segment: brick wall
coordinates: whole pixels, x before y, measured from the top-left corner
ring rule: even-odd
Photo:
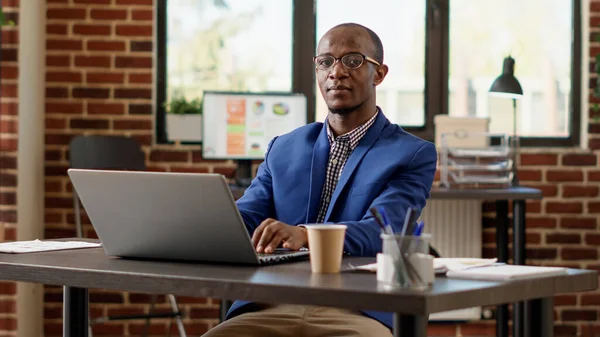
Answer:
[[[46,113],[46,238],[75,236],[70,183],[66,175],[68,164],[67,144],[75,134],[121,134],[134,137],[143,144],[149,169],[158,171],[215,172],[231,176],[235,169],[230,161],[203,161],[198,146],[155,145],[153,139],[154,122],[153,101],[153,0],[47,0]],[[526,149],[520,158],[520,176],[524,185],[540,188],[544,191],[544,200],[527,203],[529,230],[527,234],[529,263],[600,269],[598,258],[600,204],[598,197],[600,186],[600,168],[597,157],[600,146],[600,125],[595,122],[589,125],[591,151],[575,149]],[[17,26],[2,29],[2,80],[0,105],[0,239],[14,240],[16,236],[16,174],[17,106],[18,0],[2,0],[3,6]],[[600,305],[600,294],[594,293],[559,296],[556,300],[557,336],[600,336],[600,323],[596,322]],[[91,317],[119,313],[140,313],[148,307],[148,295],[91,289]],[[213,299],[178,298],[190,316],[185,322],[189,335],[199,335],[217,322],[218,301]],[[464,325],[441,324],[430,327],[431,336],[493,336],[494,321],[483,321]],[[45,336],[61,336],[61,288],[45,287]],[[0,335],[14,335],[16,324],[14,297],[15,284],[0,282]],[[96,335],[132,336],[139,335],[143,322],[119,322],[95,326]],[[484,255],[494,253],[493,204],[484,204]],[[167,321],[154,320],[150,330],[157,335],[166,335],[169,326]],[[592,23],[600,19],[600,0],[591,0]],[[95,237],[89,221],[84,218],[86,236]],[[159,309],[169,308],[161,295]],[[600,47],[595,41],[591,46],[595,50]]]

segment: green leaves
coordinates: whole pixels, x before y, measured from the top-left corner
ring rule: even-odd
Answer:
[[[194,100],[189,101],[183,96],[176,96],[169,102],[165,103],[165,108],[167,113],[176,114],[202,114],[202,100],[198,98],[192,99]]]
[[[15,26],[15,22],[12,20],[10,20],[6,21],[6,17],[3,11],[1,5],[0,8],[0,26],[4,26],[6,25],[11,26]]]

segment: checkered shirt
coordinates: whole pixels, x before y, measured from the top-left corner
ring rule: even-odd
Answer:
[[[319,223],[324,221],[331,198],[346,162],[352,152],[357,146],[375,120],[379,111],[365,123],[346,134],[335,137],[331,129],[327,120],[325,121],[327,134],[330,144],[330,150],[329,159],[326,171],[326,178],[321,195],[319,211],[316,222]]]

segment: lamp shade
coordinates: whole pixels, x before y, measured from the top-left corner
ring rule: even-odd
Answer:
[[[514,75],[514,68],[515,62],[513,58],[510,56],[504,59],[502,75],[499,76],[493,83],[489,90],[489,94],[492,95],[505,97],[517,99],[522,97],[523,93],[522,87],[519,82]]]

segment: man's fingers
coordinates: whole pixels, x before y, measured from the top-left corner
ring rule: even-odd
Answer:
[[[278,231],[276,235],[271,238],[270,242],[265,245],[264,252],[268,254],[272,254],[275,250],[279,245],[283,239],[283,235],[282,231]]]
[[[264,230],[271,222],[276,221],[273,219],[269,218],[265,220],[255,229],[251,240],[254,247],[256,248],[258,244]]]
[[[257,252],[262,253],[267,246],[271,241],[272,239],[277,233],[281,227],[276,225],[278,224],[276,223],[271,223],[266,226],[265,227],[260,238],[256,247]]]

